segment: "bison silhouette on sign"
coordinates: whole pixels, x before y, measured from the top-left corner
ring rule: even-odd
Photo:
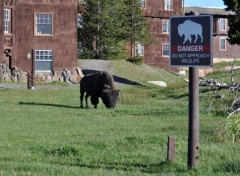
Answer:
[[[119,98],[120,93],[119,90],[115,90],[115,85],[114,80],[112,75],[107,72],[103,71],[95,73],[86,75],[81,79],[80,84],[80,107],[83,108],[83,101],[84,95],[86,92],[85,99],[86,103],[86,107],[88,107],[88,97],[90,96],[91,103],[94,105],[94,109],[95,107],[96,109],[99,102],[99,98],[101,98],[104,104],[107,108],[114,108]]]
[[[194,42],[195,44],[198,39],[200,36],[201,42],[202,44],[203,40],[203,37],[202,32],[203,34],[202,25],[199,24],[190,20],[185,20],[183,23],[178,25],[178,33],[181,38],[184,34],[184,39],[183,44],[185,44],[185,42],[190,41],[188,42],[192,43],[192,39],[194,35],[195,37],[195,38]]]

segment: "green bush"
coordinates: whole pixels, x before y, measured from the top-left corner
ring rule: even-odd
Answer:
[[[235,114],[231,116],[227,119],[227,121],[224,126],[225,126],[225,127],[224,131],[225,130],[227,135],[231,140],[234,143],[238,141],[239,141],[240,137],[240,116],[237,114]]]
[[[133,56],[135,57],[128,58],[127,61],[133,63],[137,65],[141,65],[142,64],[143,56]]]

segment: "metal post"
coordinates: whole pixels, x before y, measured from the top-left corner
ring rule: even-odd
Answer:
[[[199,155],[198,157],[199,151],[199,104],[199,69],[196,67],[190,67],[189,70],[189,127],[188,146],[188,167],[192,169],[197,167],[199,159]]]

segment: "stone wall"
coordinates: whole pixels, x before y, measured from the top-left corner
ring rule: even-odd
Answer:
[[[65,69],[61,71],[56,71],[52,73],[35,73],[35,77],[36,83],[41,82],[45,83],[56,82],[67,82],[75,84],[79,83],[82,77],[84,76],[80,68],[79,67],[75,67],[70,70],[66,69]],[[9,69],[6,65],[2,64],[0,64],[0,82],[8,82],[12,81],[17,82],[27,82],[27,72],[23,72],[20,68],[16,67],[11,68],[13,69]]]

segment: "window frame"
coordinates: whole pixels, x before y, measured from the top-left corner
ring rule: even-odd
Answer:
[[[34,58],[35,64],[36,66],[39,61],[39,63],[44,62],[49,62],[51,66],[52,67],[48,70],[38,70],[36,67],[36,72],[52,72],[53,68],[53,55],[54,57],[53,50],[51,49],[37,49],[35,50],[34,51]],[[42,56],[42,59],[39,59],[41,58]],[[36,53],[38,52],[39,54]],[[46,53],[47,51],[47,55]],[[37,58],[38,56],[39,58]]]
[[[220,24],[219,22],[220,28],[219,26],[220,30],[221,31],[226,31],[227,24],[226,23],[227,20],[224,18],[220,18]]]
[[[5,8],[4,9],[4,21],[3,19],[4,23],[3,25],[4,31],[4,33],[11,33],[11,9]],[[8,15],[5,15],[5,13],[6,11],[7,13],[6,14]],[[5,18],[6,17],[8,18]]]
[[[136,43],[135,46],[134,50],[135,48],[135,56],[144,56],[144,45],[140,43]],[[141,50],[142,52],[141,53],[143,54],[138,54],[139,52],[137,51]]]
[[[173,9],[173,0],[164,0],[164,10],[168,11],[172,11]]]
[[[222,51],[226,51],[227,48],[226,44],[227,46],[227,41],[226,37],[220,37],[219,40],[219,50]],[[222,42],[224,39],[224,48],[222,48],[223,44],[222,46],[223,43]]]
[[[170,21],[168,20],[162,20],[162,33],[165,34],[169,34],[170,32]],[[167,23],[166,28],[166,32],[164,31],[165,27],[164,22],[166,22]]]
[[[77,27],[78,29],[82,29],[83,28],[82,21],[83,23],[83,18],[82,14],[78,14],[77,17]]]
[[[34,36],[39,36],[52,37],[54,34],[54,30],[53,26],[54,20],[54,14],[51,12],[35,12],[34,15]],[[47,25],[51,25],[51,34],[42,34],[37,32],[38,27],[36,26],[38,25],[37,20],[37,15],[51,15],[52,19],[51,17],[51,23],[50,23]]]
[[[146,8],[146,0],[140,0],[141,8]]]
[[[169,57],[170,55],[170,43],[162,43],[162,57]],[[166,53],[163,51],[166,51],[166,48],[163,47],[167,45],[168,47],[168,55],[163,54]]]

